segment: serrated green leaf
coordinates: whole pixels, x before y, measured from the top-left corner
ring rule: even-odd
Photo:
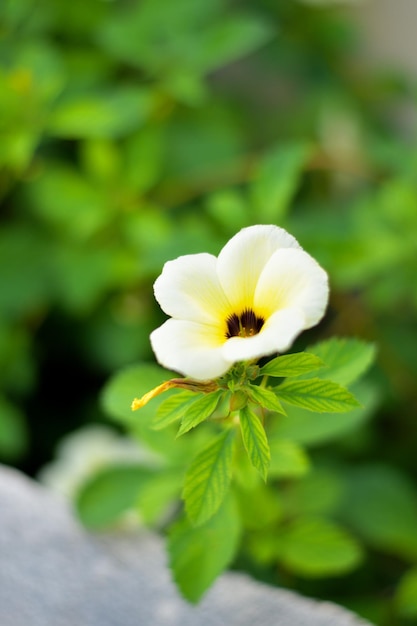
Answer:
[[[188,391],[181,391],[163,400],[157,410],[155,415],[152,419],[150,426],[155,430],[159,430],[164,428],[182,417],[190,405],[201,395]]]
[[[360,405],[354,396],[346,389],[333,381],[316,378],[303,380],[286,381],[277,388],[277,395],[284,401],[290,404],[301,407],[308,410],[320,413],[345,412],[352,410]]]
[[[209,417],[215,410],[223,392],[222,390],[217,390],[217,391],[204,395],[188,406],[182,418],[180,427],[177,436],[182,435],[190,430]]]
[[[266,481],[270,460],[270,451],[266,434],[263,426],[258,416],[252,411],[248,407],[244,407],[240,412],[240,422],[243,441],[249,458],[253,466],[258,470],[264,481]]]
[[[319,377],[326,378],[345,386],[351,385],[355,381],[368,369],[374,360],[376,351],[375,345],[371,343],[349,338],[345,339],[337,338],[332,338],[309,347],[309,351],[324,361],[325,366],[319,374]]]
[[[141,488],[152,475],[152,471],[137,465],[123,465],[119,466],[108,467],[98,472],[87,481],[78,492],[76,499],[76,509],[81,520],[87,527],[97,529],[106,527],[117,521],[121,514],[130,508],[134,507]]]
[[[276,438],[269,441],[271,460],[269,470],[269,476],[276,478],[280,478],[299,477],[304,475],[309,471],[310,465],[308,457],[304,450],[297,444],[291,441]]]
[[[401,579],[396,592],[396,603],[400,615],[407,618],[417,618],[417,567],[415,567],[406,572],[406,574]]]
[[[259,405],[270,411],[278,412],[279,413],[285,415],[286,413],[279,400],[276,394],[272,391],[268,389],[259,386],[251,385],[245,389],[246,390],[251,401],[258,405]]]
[[[304,352],[301,353],[279,356],[272,360],[261,368],[260,375],[266,375],[276,377],[287,377],[298,376],[322,368],[325,364],[317,355]]]
[[[358,428],[369,420],[373,414],[378,400],[378,390],[368,383],[356,383],[352,389],[356,397],[363,405],[347,413],[317,413],[313,416],[310,411],[296,406],[288,406],[287,411],[288,415],[270,425],[274,436],[290,440],[303,445],[311,446],[321,444],[335,439],[340,438]]]
[[[214,581],[231,563],[238,549],[241,530],[240,520],[236,506],[231,498],[227,498],[214,516],[202,525],[194,528],[186,517],[176,523],[170,531],[168,541],[168,550],[171,570],[175,581],[184,597],[189,601],[196,604]]]
[[[232,473],[232,465],[235,430],[227,430],[201,452],[197,456],[193,461],[186,474],[183,492],[183,498],[185,502],[185,509],[192,524],[196,526],[201,525],[213,516],[219,508],[229,489]]]
[[[278,559],[289,569],[299,575],[310,578],[317,578],[345,574],[358,566],[362,558],[362,551],[360,546],[348,532],[336,524],[320,518],[300,518],[280,535]]]

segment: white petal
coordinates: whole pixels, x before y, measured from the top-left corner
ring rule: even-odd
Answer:
[[[218,279],[216,271],[216,257],[206,253],[191,255],[186,255],[165,263],[162,273],[154,283],[154,290],[155,296],[164,312],[174,318],[205,323],[218,323],[225,320],[230,313],[230,307]]]
[[[197,380],[208,380],[223,375],[232,365],[222,355],[221,348],[225,339],[216,327],[187,321],[170,319],[161,326],[151,333],[150,340],[158,362],[165,367]]]
[[[249,360],[267,356],[276,352],[284,352],[290,347],[296,337],[305,327],[305,318],[302,312],[298,309],[289,308],[278,311],[269,318],[259,334],[249,337],[244,338],[240,337],[232,337],[224,344],[222,352],[225,359],[232,362]]]
[[[239,313],[248,308],[252,308],[255,289],[261,272],[273,253],[282,248],[293,248],[300,249],[298,242],[283,229],[272,225],[257,225],[242,229],[228,242],[220,252],[217,262],[217,270],[221,284],[235,312]]]
[[[329,291],[327,274],[312,257],[302,250],[298,249],[283,249],[274,253],[271,257],[260,275],[255,294],[255,311],[266,319],[276,311],[289,308],[298,308],[303,312],[305,319],[305,328],[309,328],[318,323],[324,314],[327,305]]]

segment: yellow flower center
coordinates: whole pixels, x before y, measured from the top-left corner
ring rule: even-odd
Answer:
[[[228,339],[235,336],[242,337],[250,337],[259,333],[263,326],[265,321],[264,318],[256,315],[252,309],[246,309],[239,315],[234,313],[229,316],[226,321],[227,326],[226,337]]]

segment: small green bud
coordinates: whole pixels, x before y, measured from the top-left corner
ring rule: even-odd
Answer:
[[[233,412],[239,410],[243,408],[247,405],[247,395],[242,391],[236,391],[232,396],[230,400],[230,411]]]

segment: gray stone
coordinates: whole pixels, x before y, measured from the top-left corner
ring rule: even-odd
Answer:
[[[180,598],[170,578],[162,542],[158,537],[144,531],[129,535],[90,534],[80,527],[65,504],[34,482],[12,469],[0,468],[0,626],[254,626],[366,626],[365,622],[340,607],[303,598],[291,592],[268,587],[240,574],[228,573],[222,576],[197,607],[191,606]]]

